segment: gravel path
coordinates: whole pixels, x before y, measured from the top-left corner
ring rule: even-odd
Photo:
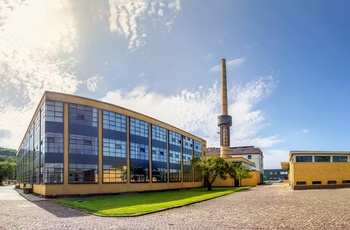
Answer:
[[[183,207],[137,217],[99,217],[61,206],[46,200],[31,202],[21,196],[10,186],[0,186],[0,229],[72,229],[175,229],[280,229],[350,229],[350,189],[322,190],[308,190],[292,191],[288,185],[282,184],[274,184],[255,187],[250,189],[207,201]]]

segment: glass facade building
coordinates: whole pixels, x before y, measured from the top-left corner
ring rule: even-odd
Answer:
[[[192,158],[196,156],[202,158],[205,154],[206,144],[204,140],[177,128],[152,118],[115,105],[77,96],[51,92],[45,92],[29,126],[17,153],[17,182],[21,188],[29,186],[33,188],[33,192],[45,196],[57,196],[62,195],[114,193],[124,192],[198,187],[202,186],[202,180],[199,172],[195,171],[191,163]]]

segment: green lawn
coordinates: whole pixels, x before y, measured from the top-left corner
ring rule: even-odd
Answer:
[[[103,216],[127,216],[148,213],[198,202],[206,200],[228,194],[244,189],[249,187],[222,187],[224,188],[213,187],[211,191],[207,191],[207,188],[186,189],[180,190],[163,191],[157,192],[137,193],[106,196],[95,196],[80,198],[60,198],[51,200],[57,203],[66,205],[74,208],[83,210]]]

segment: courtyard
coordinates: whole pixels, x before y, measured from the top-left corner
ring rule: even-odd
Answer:
[[[350,225],[349,206],[350,189],[320,190],[308,190],[292,191],[288,185],[281,183],[275,183],[271,185],[259,186],[214,199],[182,207],[136,217],[100,217],[58,205],[46,199],[27,200],[17,193],[12,186],[0,186],[0,229],[348,229]]]

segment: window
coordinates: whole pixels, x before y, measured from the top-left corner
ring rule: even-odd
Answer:
[[[296,162],[312,162],[312,156],[296,156]]]
[[[330,162],[330,156],[315,156],[315,162]]]
[[[169,141],[170,139],[169,143],[176,146],[181,146],[181,135],[175,132],[169,131]]]
[[[130,157],[133,159],[148,160],[149,158],[149,156],[148,145],[133,143],[131,141],[130,146]]]
[[[306,185],[306,182],[304,181],[298,181],[297,180],[296,185]]]
[[[193,177],[191,161],[192,160],[193,152],[192,144],[193,140],[191,138],[183,136],[183,142],[182,140],[183,148],[183,160],[182,158],[183,166],[183,181],[186,182],[191,182],[193,181]]]
[[[314,185],[319,185],[323,183],[320,181],[312,181],[313,186]]]
[[[103,129],[107,129],[116,131],[126,133],[126,116],[113,112],[105,110],[103,110]]]
[[[85,115],[77,114],[76,118],[77,116],[77,120],[84,120],[84,116]]]
[[[333,181],[328,181],[327,185],[328,184],[336,184],[336,181],[332,180]]]
[[[92,144],[91,140],[84,140],[84,145],[91,145]]]
[[[130,118],[130,134],[143,137],[148,138],[148,123],[144,121],[134,118]]]
[[[346,156],[333,156],[333,162],[348,162],[348,157]]]
[[[152,125],[152,140],[158,140],[156,141],[166,142],[166,129],[158,126],[156,125]]]
[[[103,156],[117,157],[121,157],[126,158],[126,143],[125,141],[117,140],[113,139],[103,138]]]
[[[69,104],[69,122],[70,124],[74,124],[88,126],[97,127],[98,123],[98,109],[89,106],[77,104],[71,104],[73,103]]]
[[[43,173],[43,177],[44,183],[63,183],[63,163],[46,163],[44,166]]]
[[[112,165],[103,165],[103,182],[106,183],[110,183],[127,182],[127,173],[126,158],[124,162],[117,161],[116,164]],[[125,165],[122,164],[124,163]]]
[[[248,155],[248,159],[252,159],[252,156],[250,155]]]
[[[350,180],[343,180],[342,183],[345,184],[350,184]]]
[[[97,137],[87,136],[72,134],[70,134],[69,137],[69,154],[79,154],[94,155],[98,155],[98,142]]]
[[[58,153],[63,154],[63,133],[55,133],[47,132],[45,135],[46,138],[44,146],[45,152],[46,153]]]
[[[98,168],[97,164],[80,164],[70,163],[69,166],[69,183],[97,183],[98,181]]]
[[[198,141],[194,140],[194,157],[199,157],[201,160],[202,156],[202,143]],[[195,182],[199,182],[203,180],[202,179],[201,171],[197,169],[195,169],[194,172],[194,180]]]
[[[45,101],[45,110],[42,110],[43,113],[42,116],[45,121],[58,122],[63,122],[63,102],[54,101],[50,101],[49,100]]]

